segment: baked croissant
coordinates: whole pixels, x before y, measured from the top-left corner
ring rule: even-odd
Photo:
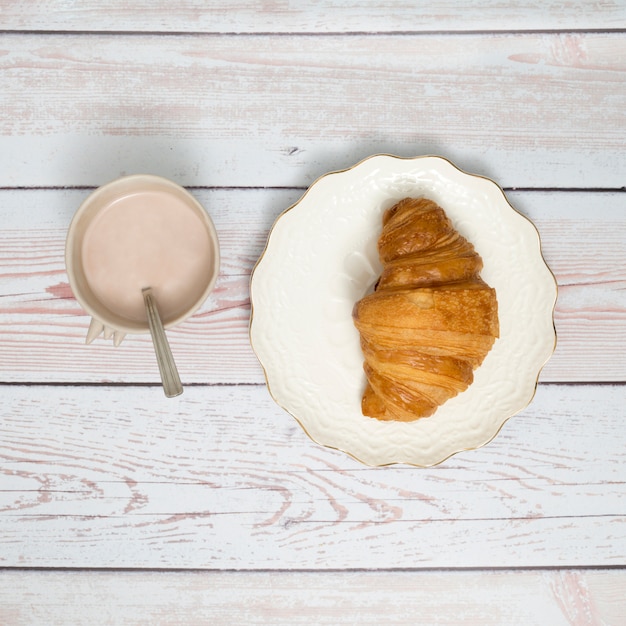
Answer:
[[[405,198],[384,213],[382,232],[378,241],[378,250],[383,269],[375,290],[355,304],[352,318],[360,334],[367,384],[362,401],[362,414],[382,420],[411,421],[432,415],[440,405],[466,389],[473,380],[473,372],[482,362],[499,334],[496,293],[479,277],[483,262],[471,244],[456,231],[442,208],[431,200]]]

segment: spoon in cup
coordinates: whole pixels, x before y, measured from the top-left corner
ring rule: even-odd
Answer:
[[[182,385],[176,365],[167,339],[151,287],[147,287],[142,290],[150,331],[156,356],[165,395],[168,397],[174,397],[182,394],[183,390]]]

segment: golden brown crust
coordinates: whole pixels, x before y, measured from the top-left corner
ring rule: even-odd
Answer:
[[[496,293],[478,276],[483,262],[471,244],[456,231],[442,209],[430,200],[405,198],[383,215],[383,228],[378,244],[383,270],[375,291],[356,303],[353,313],[354,322],[360,333],[365,362],[364,367],[368,383],[362,401],[363,414],[383,420],[411,421],[433,414],[440,405],[467,388],[473,379],[473,370],[480,365],[499,334]]]

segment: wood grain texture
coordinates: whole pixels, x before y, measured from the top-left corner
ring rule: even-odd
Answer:
[[[248,1],[207,3],[200,0],[187,0],[177,3],[175,12],[165,1],[140,0],[130,3],[119,0],[105,4],[92,0],[80,3],[80,7],[56,0],[35,0],[27,4],[8,0],[1,0],[2,28],[9,30],[27,30],[165,32],[245,33],[308,32],[397,32],[489,30],[603,29],[626,28],[626,7],[620,2],[589,3],[582,0],[532,2],[485,0],[478,6],[470,1],[441,0],[425,3],[415,3],[404,0],[341,2],[302,0],[295,2],[271,2],[261,3]]]
[[[64,239],[72,214],[91,190],[0,190],[0,338],[0,382],[158,382],[158,370],[149,336],[129,336],[118,349],[102,338],[87,347],[84,342],[90,319],[73,298],[64,267]],[[542,238],[544,257],[556,276],[560,290],[555,315],[558,343],[556,352],[542,373],[542,382],[626,381],[626,290],[626,193],[508,192],[509,201],[536,223]],[[249,343],[249,276],[262,251],[274,219],[300,197],[304,190],[191,190],[210,213],[216,225],[222,251],[222,265],[217,288],[196,316],[168,333],[184,383],[264,383],[263,374]],[[593,206],[594,220],[589,219],[589,206]]]
[[[306,186],[322,173],[347,167],[372,153],[385,152],[407,156],[432,153],[446,155],[464,169],[491,176],[507,187],[621,188],[624,184],[626,129],[626,36],[622,33],[576,33],[368,36],[151,36],[44,34],[4,34],[0,40],[0,186],[95,186],[122,173],[143,171],[161,174],[192,186]]]
[[[405,466],[369,469],[342,452],[326,449],[310,441],[294,419],[276,406],[263,386],[190,387],[178,399],[167,400],[158,387],[102,387],[86,388],[15,386],[5,388],[0,444],[0,567],[271,569],[432,568],[626,566],[626,485],[623,469],[626,458],[626,433],[622,427],[626,386],[540,386],[536,399],[524,412],[511,419],[493,442],[480,450],[459,454],[440,466],[425,471]]]
[[[194,626],[200,623],[229,626],[233,624],[291,626],[314,624],[338,626],[358,623],[363,626],[426,624],[442,626],[465,624],[472,626],[579,626],[622,626],[626,607],[623,591],[626,584],[626,571],[581,571],[565,570],[558,572],[415,572],[327,572],[323,573],[283,572],[262,573],[242,572],[213,573],[191,572],[0,572],[0,622],[16,626],[47,624],[53,626],[104,624]]]
[[[588,383],[626,380],[626,235],[624,179],[626,168],[626,6],[623,2],[470,0],[304,2],[80,2],[0,0],[0,607],[0,623],[12,624],[302,624],[489,624],[623,625],[626,577],[625,385]],[[486,175],[509,189],[513,204],[537,223],[546,259],[559,281],[557,352],[543,371],[536,399],[485,448],[457,455],[436,469],[366,468],[342,453],[317,446],[271,399],[248,341],[249,276],[274,219],[318,177],[380,151],[405,156],[441,153],[469,172]],[[171,336],[187,389],[178,400],[164,399],[148,337],[130,339],[117,350],[107,343],[83,344],[88,321],[68,289],[63,263],[64,236],[72,214],[90,189],[124,173],[158,173],[193,189],[217,223],[224,261],[218,287],[201,312]],[[79,568],[72,571],[27,571],[34,568]],[[98,567],[136,571],[94,571]]]

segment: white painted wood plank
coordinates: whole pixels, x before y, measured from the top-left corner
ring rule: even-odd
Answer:
[[[0,380],[4,382],[87,382],[156,383],[160,379],[149,336],[128,337],[118,349],[102,339],[87,347],[84,342],[90,320],[73,298],[67,280],[63,259],[65,234],[72,215],[90,190],[0,190],[0,339]],[[622,193],[509,192],[508,197],[517,208],[535,222],[541,234],[545,258],[558,279],[560,291],[556,312],[558,347],[542,374],[541,381],[626,381],[626,245],[626,195]],[[195,317],[168,333],[184,383],[264,383],[263,374],[249,343],[249,275],[264,246],[274,219],[302,195],[303,190],[192,190],[214,219],[222,247],[222,268],[216,291]]]
[[[306,186],[325,171],[343,168],[372,153],[386,152],[407,156],[430,153],[447,155],[465,169],[490,176],[506,187],[621,188],[625,169],[626,49],[624,33],[385,36],[246,36],[0,35],[0,186],[96,185],[124,172],[147,171],[174,177],[186,185],[233,186]]]
[[[201,623],[230,626],[234,624],[293,626],[310,624],[339,626],[358,623],[363,626],[423,624],[485,626],[586,626],[590,624],[622,626],[626,608],[626,572],[622,570],[493,572],[329,572],[321,573],[285,572],[237,572],[215,573],[189,572],[82,572],[0,571],[0,622],[15,626],[38,625],[62,626],[100,623],[133,625],[154,624],[194,625]]]
[[[187,0],[177,3],[175,12],[165,1],[140,0],[130,3],[120,0],[104,4],[93,0],[83,1],[79,6],[57,0],[37,0],[26,3],[4,0],[0,5],[3,28],[11,30],[133,31],[235,33],[282,32],[415,32],[431,30],[440,31],[540,29],[598,29],[626,27],[626,8],[622,2],[589,3],[582,0],[532,2],[485,0],[478,5],[467,0],[438,0],[427,3],[415,3],[402,0],[343,2],[304,0],[288,3],[261,3],[248,1],[207,3],[200,0]]]
[[[402,466],[367,468],[340,451],[326,449],[310,441],[293,418],[276,406],[262,386],[191,387],[178,399],[166,400],[159,388],[96,387],[92,388],[13,386],[4,388],[0,449],[0,567],[272,569],[428,568],[626,566],[626,486],[623,469],[626,458],[626,431],[622,428],[626,386],[541,386],[532,405],[509,421],[495,441],[480,450],[459,454],[438,467],[424,470]]]

